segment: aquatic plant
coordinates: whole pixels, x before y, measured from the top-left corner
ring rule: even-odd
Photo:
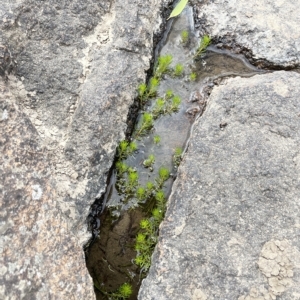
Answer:
[[[127,172],[128,168],[127,164],[121,161],[117,161],[116,163],[116,167],[118,175],[122,175]]]
[[[151,128],[152,130],[153,124],[154,119],[152,114],[150,113],[145,112],[142,116],[141,121],[140,127],[137,129],[134,135],[135,140],[136,139],[139,139],[140,137],[145,135]]]
[[[157,66],[154,73],[154,77],[157,78],[161,78],[162,75],[166,73],[169,69],[170,64],[171,64],[173,59],[172,55],[168,54],[167,54],[163,56],[159,56]]]
[[[174,71],[174,75],[178,77],[182,75],[183,73],[184,68],[182,64],[179,63],[175,65]]]
[[[204,53],[209,45],[210,45],[211,41],[211,39],[208,35],[204,35],[201,40],[200,43],[200,44],[194,56],[195,58],[198,57]]]
[[[154,165],[155,160],[155,156],[152,154],[150,154],[148,158],[143,161],[143,163],[144,167],[148,168],[152,167],[153,163]]]
[[[189,40],[189,32],[187,30],[183,30],[181,33],[181,40],[183,44],[187,44]]]
[[[137,149],[137,145],[136,142],[129,142],[125,140],[124,140],[120,142],[117,152],[117,155],[120,160],[125,159],[130,155],[134,153]]]
[[[165,196],[163,191],[159,190],[155,195],[156,205],[153,209],[150,217],[145,219],[141,220],[139,233],[137,234],[135,244],[135,250],[137,251],[137,255],[135,259],[135,263],[141,268],[141,271],[146,273],[150,267],[151,263],[151,256],[158,239],[158,229],[160,224],[163,219],[165,212]]]
[[[154,144],[158,145],[160,143],[161,139],[162,138],[158,135],[155,135],[153,138],[153,140]]]
[[[155,77],[152,77],[149,81],[148,87],[145,83],[141,83],[138,87],[138,95],[140,102],[141,105],[145,104],[148,100],[148,99],[156,96],[158,87],[160,82],[159,83],[159,79]]]
[[[194,72],[192,72],[189,76],[190,81],[195,81],[197,78],[197,74]]]
[[[179,166],[180,163],[182,159],[182,155],[183,151],[181,147],[176,147],[174,151],[173,160],[175,166]]]

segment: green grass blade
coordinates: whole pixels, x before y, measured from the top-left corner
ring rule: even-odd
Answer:
[[[188,0],[181,0],[176,6],[171,13],[171,14],[168,19],[170,19],[170,18],[178,16],[183,10],[188,2]]]

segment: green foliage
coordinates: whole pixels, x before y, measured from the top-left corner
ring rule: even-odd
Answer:
[[[177,63],[174,69],[174,75],[178,77],[182,75],[183,73],[184,68],[182,64],[178,63],[178,65]]]
[[[144,200],[146,196],[146,191],[144,187],[138,187],[136,191],[136,197],[138,200],[140,202]]]
[[[128,166],[126,165],[127,164],[121,161],[119,161],[116,163],[116,167],[118,174],[118,175],[122,175],[127,172],[128,168]]]
[[[159,84],[159,79],[155,77],[152,77],[149,82],[148,89],[148,97],[154,97],[156,95]]]
[[[178,147],[176,147],[174,153],[173,157],[173,161],[175,165],[175,166],[179,166],[180,163],[182,158],[182,154],[183,152],[182,148]]]
[[[211,38],[207,35],[206,35],[202,37],[200,44],[194,56],[195,57],[197,57],[201,55],[205,52],[207,47],[209,46],[211,42]]]
[[[158,145],[160,143],[161,139],[162,138],[158,135],[155,135],[153,138],[153,140],[154,144]]]
[[[169,54],[165,54],[167,55],[161,56],[158,59],[158,63],[156,68],[154,77],[158,78],[162,78],[160,77],[169,70],[169,67],[172,62],[173,56]]]
[[[134,135],[135,140],[136,139],[139,139],[140,137],[145,135],[151,128],[152,130],[153,124],[154,119],[152,114],[150,113],[145,112],[142,116],[141,121],[140,127],[137,129]]]
[[[140,225],[140,232],[136,235],[135,250],[137,251],[137,255],[135,259],[135,263],[140,267],[142,271],[146,273],[150,267],[151,263],[151,256],[158,239],[158,229],[160,224],[163,219],[165,211],[165,196],[163,191],[159,190],[155,195],[156,205],[153,209],[150,217],[145,219],[141,220]]]
[[[152,111],[153,118],[156,119],[160,116],[162,115],[171,114],[178,111],[181,103],[181,100],[179,96],[174,96],[172,91],[170,89],[164,96],[163,98],[159,98],[157,99],[153,108]]]
[[[181,40],[183,44],[187,44],[189,40],[189,32],[187,30],[183,30],[181,33]]]
[[[192,72],[189,77],[189,78],[191,81],[195,81],[197,78],[197,74],[194,72]]]
[[[187,4],[188,2],[188,0],[180,0],[178,4],[175,7],[171,13],[168,19],[170,19],[170,18],[178,16],[183,10]]]
[[[137,149],[137,144],[134,142],[129,142],[125,140],[124,140],[120,142],[117,153],[119,159],[126,159],[128,156],[133,154]]]
[[[140,101],[140,103],[141,105],[145,104],[148,99],[156,96],[158,87],[160,82],[159,83],[159,79],[155,77],[152,77],[149,82],[148,86],[144,83],[140,84],[138,87],[138,94]]]
[[[114,300],[124,300],[129,298],[132,294],[132,286],[126,282],[119,287],[117,291],[113,292],[103,293],[107,295],[109,299]]]
[[[155,158],[153,154],[150,154],[148,158],[143,161],[143,165],[147,168],[153,167],[151,166],[154,164],[155,160]]]
[[[168,180],[168,179],[170,175],[170,173],[168,169],[164,167],[161,167],[159,170],[159,175],[157,179],[156,180],[157,183],[159,188],[161,188],[166,180]]]

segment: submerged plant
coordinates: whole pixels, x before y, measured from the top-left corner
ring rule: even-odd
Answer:
[[[200,44],[194,56],[194,57],[198,57],[203,54],[206,50],[206,48],[210,45],[211,41],[211,39],[208,35],[204,35],[201,40],[200,43]]]
[[[181,33],[181,40],[183,44],[187,44],[189,40],[189,32],[187,30],[183,30]]]
[[[172,62],[173,56],[169,54],[165,54],[167,55],[161,56],[158,59],[158,63],[155,72],[154,76],[157,78],[161,78],[162,75],[167,72],[169,67]]]
[[[137,145],[136,142],[129,142],[125,140],[124,140],[120,142],[117,153],[119,159],[121,159],[121,160],[126,158],[130,155],[134,153],[137,149]]]
[[[129,298],[132,294],[132,286],[128,283],[124,283],[119,287],[117,291],[113,292],[104,293],[110,298],[108,299],[115,300],[124,300]]]
[[[134,135],[135,139],[137,139],[144,135],[153,127],[153,123],[154,119],[152,114],[150,113],[145,112],[142,116],[141,120],[141,124],[139,128],[136,131]]]
[[[162,138],[158,135],[155,135],[153,138],[153,140],[154,144],[158,145],[160,143],[161,139]]]
[[[173,157],[173,161],[175,165],[175,166],[179,166],[180,162],[181,162],[182,156],[183,151],[181,147],[176,147],[174,153]]]
[[[143,161],[143,165],[147,168],[151,168],[155,161],[155,158],[153,154],[150,154],[148,158]]]
[[[189,78],[191,81],[195,81],[197,78],[197,74],[194,72],[192,72],[189,77]]]
[[[178,77],[182,75],[183,73],[184,68],[182,64],[178,63],[178,65],[177,63],[174,69],[174,75]]]

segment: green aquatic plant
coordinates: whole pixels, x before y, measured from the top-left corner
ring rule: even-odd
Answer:
[[[204,35],[201,40],[200,43],[200,44],[194,56],[195,58],[198,57],[204,53],[209,45],[210,45],[211,41],[211,39],[208,35]]]
[[[155,156],[152,154],[150,154],[148,158],[143,161],[143,163],[144,167],[149,168],[151,168],[155,161]]]
[[[159,84],[160,83],[158,78],[154,77],[152,77],[149,81],[148,87],[145,83],[141,83],[138,87],[138,95],[140,102],[141,105],[145,104],[149,98],[155,97],[157,93],[157,91]]]
[[[150,267],[151,263],[151,256],[153,252],[155,246],[158,240],[158,232],[159,226],[164,216],[166,207],[165,202],[166,204],[166,200],[163,190],[158,190],[155,195],[156,206],[152,209],[151,216],[148,218],[141,220],[139,233],[137,234],[135,242],[135,249],[137,253],[135,260],[135,264],[141,268],[141,271],[146,273]]]
[[[164,114],[165,107],[165,103],[166,103],[164,99],[162,98],[158,98],[155,103],[154,108],[152,110],[152,114],[154,118],[155,119],[156,119],[162,114]]]
[[[189,40],[189,32],[187,30],[183,30],[181,33],[181,40],[183,44],[187,44]]]
[[[132,286],[128,283],[124,283],[119,287],[117,291],[113,292],[104,293],[108,296],[109,299],[114,300],[124,300],[129,298],[132,294]]]
[[[161,141],[161,137],[159,135],[155,135],[153,138],[153,140],[154,144],[158,145]]]
[[[179,166],[180,163],[182,159],[182,155],[183,151],[181,147],[176,147],[174,151],[173,160],[173,161],[175,165],[175,166]]]
[[[168,94],[166,93],[163,98],[159,98],[157,99],[153,108],[152,111],[153,118],[156,119],[160,116],[162,115],[171,114],[178,111],[181,103],[181,98],[178,96],[173,96],[173,93],[169,92]]]
[[[195,81],[197,78],[197,73],[193,72],[189,75],[190,82],[191,81]]]
[[[159,56],[157,66],[155,70],[154,77],[157,78],[161,78],[162,75],[166,73],[169,69],[170,64],[171,64],[173,59],[172,55],[168,54],[167,54],[163,56]]]
[[[124,140],[120,142],[117,152],[117,155],[120,160],[125,159],[130,155],[131,155],[137,150],[137,146],[136,142],[129,142],[125,140]]]
[[[134,135],[135,140],[136,139],[139,139],[140,137],[145,135],[151,128],[152,130],[153,124],[154,119],[152,113],[148,113],[146,112],[142,115],[141,122],[141,123],[139,127],[136,131]]]
[[[149,82],[147,95],[149,97],[154,97],[156,95],[159,84],[159,79],[155,77],[152,77]]]
[[[177,112],[179,110],[179,106],[181,103],[181,98],[178,96],[174,96],[172,99],[171,105],[170,107],[170,111],[173,112]]]
[[[184,68],[182,64],[179,63],[175,65],[174,71],[174,75],[178,77],[182,75],[183,73]]]
[[[140,203],[142,201],[146,198],[146,190],[145,188],[140,186],[140,187],[137,188],[136,193],[136,197]]]
[[[127,172],[128,168],[128,166],[126,165],[127,164],[121,161],[117,161],[116,163],[116,167],[118,175],[122,175]]]

